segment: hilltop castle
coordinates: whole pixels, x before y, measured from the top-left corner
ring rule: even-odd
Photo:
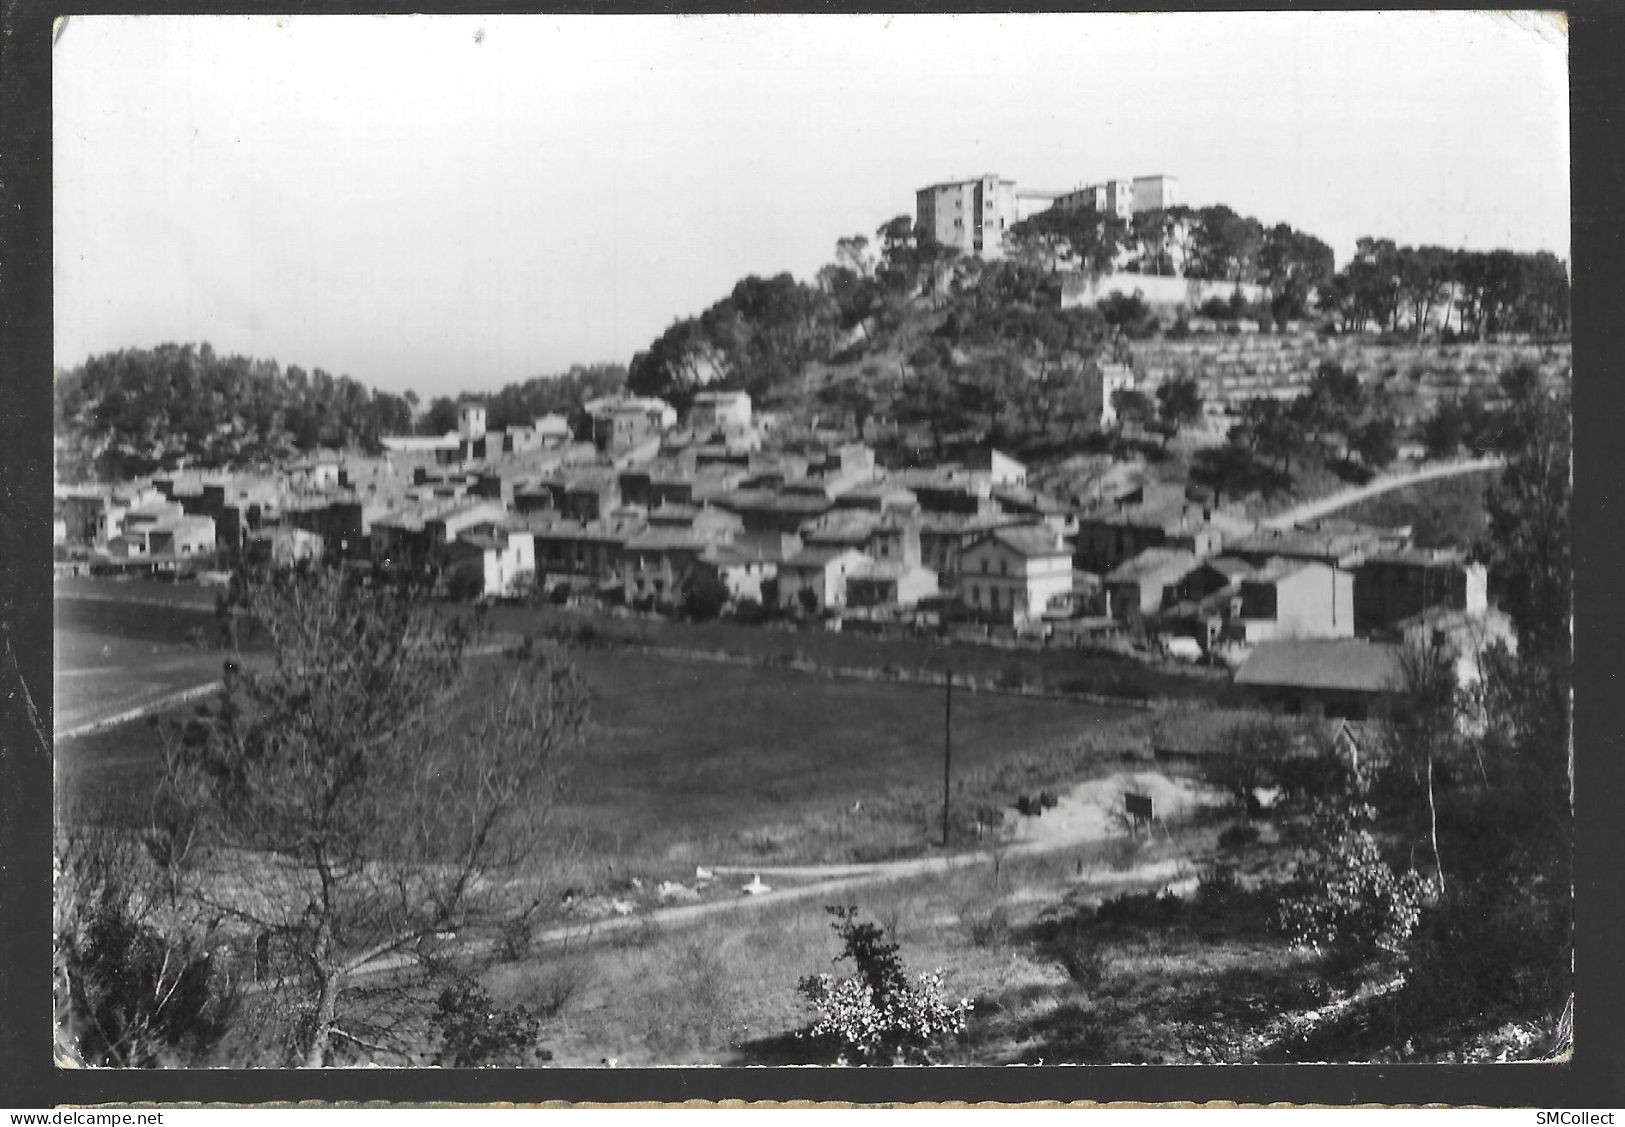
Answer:
[[[976,178],[945,181],[919,189],[916,193],[916,226],[935,242],[958,249],[962,253],[991,259],[1003,256],[1009,227],[1049,207],[1065,209],[1089,209],[1115,214],[1127,220],[1138,212],[1174,207],[1179,203],[1179,180],[1161,173],[1128,179],[1113,179],[1064,191],[1017,188],[1016,181],[988,173]]]

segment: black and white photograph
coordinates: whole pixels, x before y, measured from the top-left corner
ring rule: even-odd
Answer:
[[[1577,1052],[1575,967],[1569,23],[1540,10],[1201,13],[580,15],[72,15],[55,21],[51,49],[52,683],[20,685],[53,769],[52,1012],[29,1013],[62,1069],[634,1069],[788,1067],[1565,1063]]]

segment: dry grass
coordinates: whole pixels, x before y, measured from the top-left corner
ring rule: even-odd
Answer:
[[[1192,896],[1157,898],[1168,886],[1187,888],[1212,857],[1219,827],[1202,824],[1129,848],[1109,842],[1053,854],[1006,857],[996,877],[992,865],[932,873],[841,894],[899,943],[910,971],[944,970],[950,993],[975,1000],[969,1035],[947,1058],[960,1064],[1243,1061],[1257,1058],[1288,1029],[1292,1014],[1322,1004],[1338,985],[1312,955],[1291,949],[1267,931],[1267,899],[1244,892],[1221,903]],[[538,1005],[561,975],[576,985],[543,1036],[559,1065],[591,1065],[611,1057],[623,1065],[819,1063],[795,1035],[811,1018],[795,989],[800,977],[830,969],[839,947],[821,901],[746,906],[615,944],[571,952],[565,971],[546,950],[524,964],[500,970],[502,991]],[[1095,915],[1102,900],[1141,893],[1116,911]]]
[[[669,926],[628,941],[570,952],[569,980],[584,984],[559,1011],[543,1037],[559,1065],[591,1066],[613,1057],[621,1066],[814,1063],[793,1034],[811,1019],[795,989],[800,977],[832,969],[839,947],[821,901],[742,906],[687,926]],[[1078,891],[1080,870],[1113,886],[1133,881],[1132,874],[1109,874],[1102,850],[1088,848],[1051,855],[1006,858],[996,878],[992,865],[938,872],[863,888],[838,896],[878,923],[899,943],[910,971],[945,970],[950,992],[977,1000],[974,1024],[1002,1031],[999,1015],[1011,1012],[1010,999],[1048,992],[1064,1002],[1070,990],[1067,971],[1026,937],[1042,911]],[[555,952],[540,951],[525,963],[496,970],[492,991],[537,1005],[559,975]],[[990,1063],[1015,1057],[1020,1046],[997,1034],[976,1039],[955,1051],[955,1061]]]

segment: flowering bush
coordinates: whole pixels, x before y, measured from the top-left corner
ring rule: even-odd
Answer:
[[[1287,897],[1281,905],[1277,922],[1282,933],[1293,942],[1317,949],[1330,948],[1356,956],[1371,952],[1399,955],[1419,924],[1424,907],[1433,899],[1437,890],[1433,881],[1412,869],[1397,871],[1386,861],[1372,833],[1361,822],[1367,819],[1357,817],[1329,827],[1328,844],[1317,857],[1300,864],[1295,878],[1300,894]]]
[[[916,983],[878,1003],[861,977],[837,978],[829,973],[803,978],[798,989],[818,1012],[818,1018],[807,1034],[813,1038],[838,1043],[843,1056],[863,1062],[903,1061],[923,1057],[931,1046],[963,1032],[972,1003],[967,999],[951,1003],[945,1000],[941,972],[918,974]]]
[[[852,960],[858,973],[842,979],[827,973],[802,978],[797,990],[817,1012],[817,1019],[805,1036],[830,1044],[842,1062],[875,1063],[930,1062],[930,1049],[964,1032],[973,1003],[968,999],[946,1000],[941,970],[917,975],[912,983],[906,975],[895,943],[887,942],[876,924],[858,921],[855,907],[831,907],[832,927],[843,940],[843,951],[834,961]]]

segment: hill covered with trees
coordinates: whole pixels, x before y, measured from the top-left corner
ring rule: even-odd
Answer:
[[[1008,256],[995,262],[966,256],[923,237],[906,214],[836,242],[834,259],[807,282],[789,275],[746,277],[699,314],[677,320],[623,366],[602,363],[508,385],[493,394],[442,396],[421,407],[415,395],[376,392],[347,377],[238,356],[217,356],[207,344],[124,350],[92,358],[56,382],[57,434],[68,443],[60,467],[64,477],[123,476],[179,466],[234,466],[274,460],[319,447],[377,449],[380,436],[393,432],[442,433],[455,427],[458,401],[480,398],[493,428],[525,423],[544,413],[577,413],[584,401],[621,390],[662,397],[684,409],[701,388],[746,390],[762,406],[864,432],[871,419],[896,423],[904,456],[938,455],[960,443],[992,442],[1039,460],[1094,427],[1088,378],[1104,363],[1128,358],[1129,342],[1187,332],[1184,316],[1165,324],[1140,297],[1115,293],[1094,305],[1062,309],[1062,282],[1069,274],[1174,275],[1238,287],[1228,300],[1214,297],[1199,312],[1229,322],[1250,318],[1264,331],[1305,320],[1329,333],[1377,329],[1481,338],[1507,332],[1562,335],[1569,325],[1566,266],[1552,254],[1458,251],[1366,237],[1344,270],[1336,271],[1330,247],[1313,235],[1216,206],[1141,212],[1130,220],[1089,210],[1045,210],[1013,227]],[[1201,403],[1182,391],[1162,402],[1127,400],[1129,422],[1167,438],[1201,417]],[[1239,436],[1246,452],[1224,455],[1239,465],[1293,438],[1262,403]],[[1385,455],[1397,437],[1373,415],[1343,449]]]
[[[678,320],[631,360],[628,387],[685,406],[701,388],[743,389],[765,405],[863,422],[880,417],[918,428],[937,449],[959,436],[1039,453],[1083,422],[1080,377],[1100,362],[1124,358],[1129,340],[1187,332],[1185,318],[1164,324],[1139,297],[1115,293],[1091,307],[1061,308],[1062,279],[1069,273],[1178,276],[1239,287],[1228,300],[1213,298],[1200,312],[1226,320],[1253,318],[1264,331],[1307,319],[1326,332],[1438,330],[1478,338],[1509,332],[1561,335],[1569,326],[1566,266],[1552,254],[1457,251],[1436,247],[1400,247],[1388,239],[1362,238],[1355,258],[1337,272],[1330,247],[1313,235],[1216,206],[1143,212],[1129,220],[1089,210],[1044,210],[1010,231],[1010,253],[996,262],[970,257],[920,236],[908,216],[897,216],[875,231],[838,239],[834,258],[808,283],[790,276],[748,277],[698,315]],[[1364,437],[1373,452],[1387,448],[1394,437],[1376,422]],[[1238,285],[1258,286],[1263,296],[1245,298]]]
[[[494,394],[436,398],[422,412],[414,392],[397,395],[369,388],[354,378],[263,359],[217,354],[207,342],[121,350],[96,356],[57,378],[55,386],[55,432],[66,447],[59,454],[58,472],[64,481],[126,478],[168,468],[240,468],[292,458],[322,447],[376,453],[385,434],[439,434],[456,428],[457,403],[466,398],[486,403],[489,425],[499,428],[526,422],[549,412],[569,413],[594,396],[611,393],[625,386],[625,368],[619,365],[578,366],[560,374],[507,385]]]
[[[152,349],[127,349],[95,356],[55,381],[55,433],[66,445],[57,468],[64,479],[121,478],[181,466],[231,467],[279,460],[321,447],[377,449],[380,435],[410,430],[413,410],[407,398],[376,391],[349,377],[237,355],[221,356],[207,344],[164,344]]]

